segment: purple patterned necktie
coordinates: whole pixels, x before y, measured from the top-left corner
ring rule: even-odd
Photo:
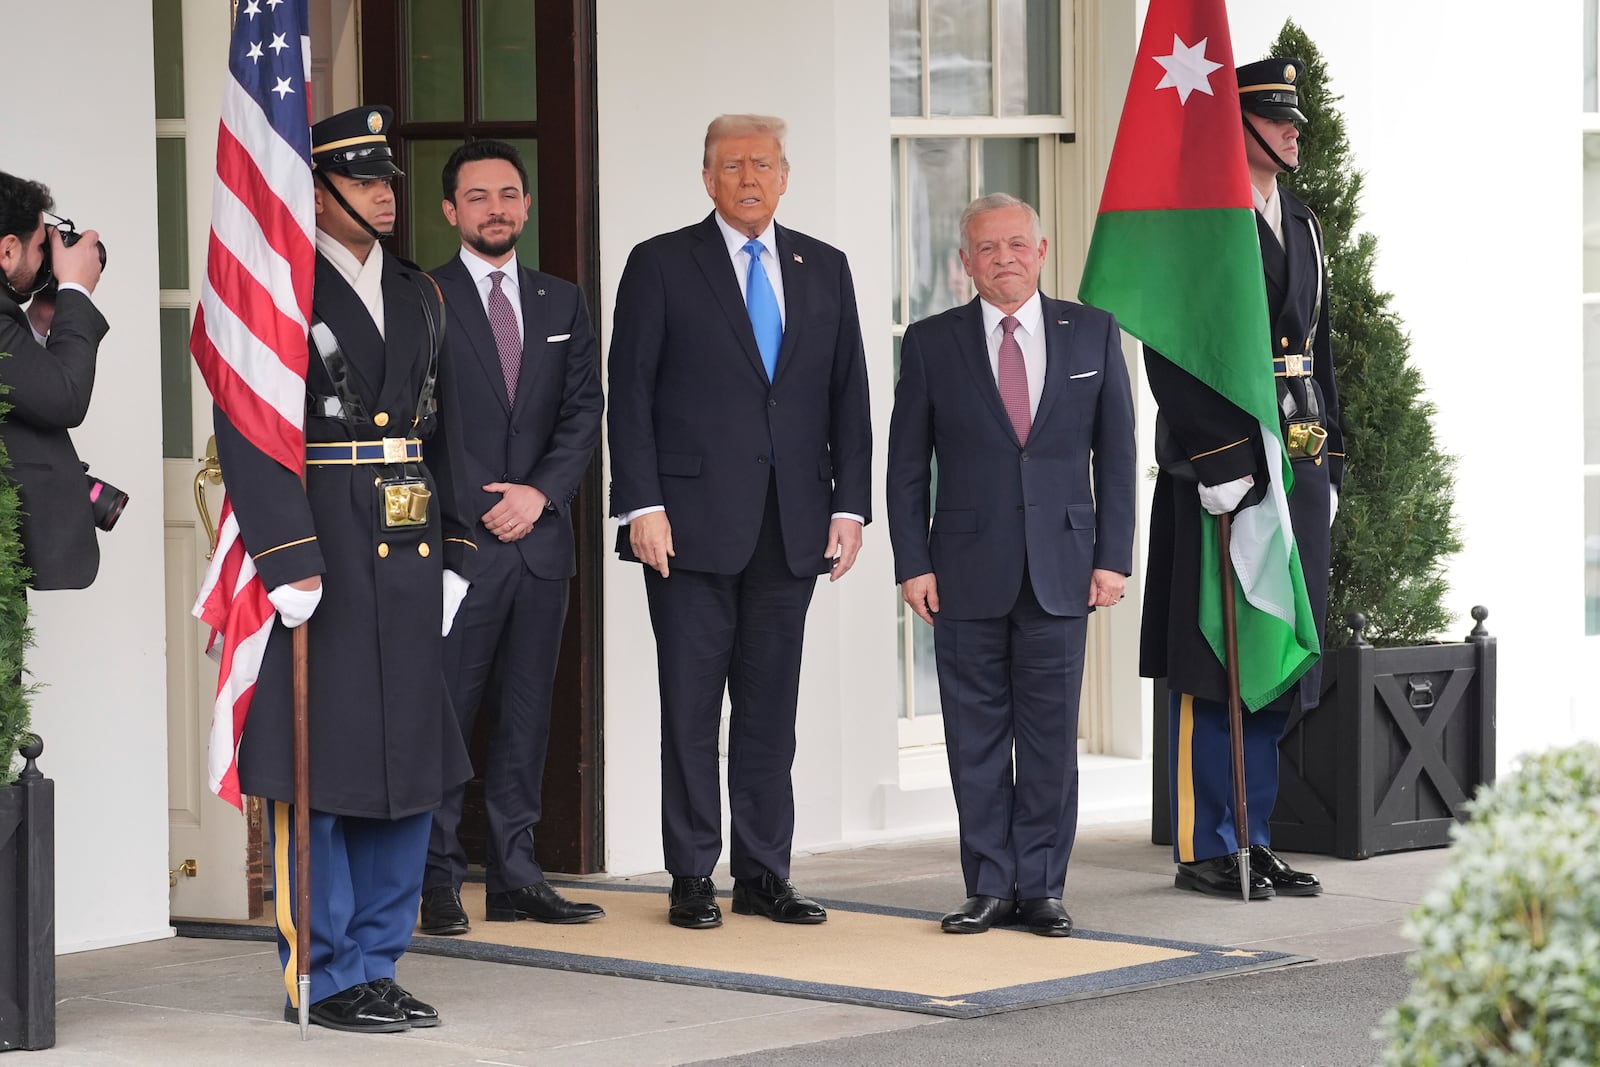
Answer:
[[[514,404],[522,354],[522,343],[514,311],[509,299],[501,287],[505,273],[497,270],[488,274],[493,284],[488,300],[488,315],[498,350],[506,387],[508,401]]]
[[[1005,409],[1020,443],[1026,445],[1031,427],[1031,414],[1028,382],[1023,354],[1015,335],[1019,322],[1015,317],[1007,315],[1001,321],[1004,334],[998,349],[998,388]]]

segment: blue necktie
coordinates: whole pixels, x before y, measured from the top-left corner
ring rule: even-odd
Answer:
[[[760,259],[764,247],[759,240],[751,239],[742,248],[750,257],[746,291],[747,309],[766,373],[770,382],[774,379],[783,330],[781,315],[776,296]]]

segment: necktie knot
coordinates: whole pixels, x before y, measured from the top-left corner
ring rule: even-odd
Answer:
[[[753,262],[759,260],[761,255],[766,250],[760,239],[752,238],[742,246],[742,250],[748,254]]]
[[[999,320],[1006,337],[1012,337],[1020,325],[1019,320],[1014,316],[1008,315]]]
[[[504,271],[495,270],[489,273],[488,277],[491,279],[494,289],[499,290],[505,277]]]

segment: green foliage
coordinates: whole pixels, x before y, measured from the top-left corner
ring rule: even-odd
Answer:
[[[1600,1062],[1600,746],[1585,744],[1528,758],[1516,774],[1482,790],[1472,804],[1473,820],[1455,828],[1451,864],[1412,916],[1407,932],[1420,946],[1408,962],[1414,980],[1406,999],[1386,1016],[1378,1036],[1389,1043],[1384,1063],[1393,1067],[1589,1067]]]
[[[23,563],[19,529],[21,511],[17,489],[10,477],[0,474],[0,787],[8,784],[14,779],[17,748],[30,730],[29,700],[32,688],[21,684],[25,655],[32,642],[26,595],[29,572]],[[0,473],[9,469],[9,458],[0,439]],[[0,421],[9,413],[10,405],[0,401]]]
[[[1372,273],[1378,245],[1372,234],[1355,232],[1364,177],[1353,166],[1345,125],[1320,51],[1292,20],[1286,22],[1269,54],[1301,58],[1306,67],[1299,85],[1300,108],[1308,118],[1301,131],[1301,168],[1282,181],[1316,211],[1324,230],[1329,266],[1330,336],[1347,446],[1346,472],[1334,527],[1326,635],[1330,648],[1348,640],[1347,615],[1358,611],[1367,617],[1366,640],[1379,645],[1419,644],[1434,640],[1453,620],[1445,605],[1444,561],[1462,548],[1452,509],[1455,459],[1440,452],[1431,423],[1435,406],[1424,398],[1421,376],[1410,362],[1410,340],[1390,303],[1393,294],[1377,290]]]

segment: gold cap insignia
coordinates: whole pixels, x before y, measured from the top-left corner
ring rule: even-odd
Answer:
[[[1284,66],[1284,80],[1290,84],[1294,83],[1296,76],[1296,72],[1293,64]]]
[[[370,132],[374,134],[382,133],[383,127],[383,121],[382,116],[378,111],[374,110],[369,112],[367,119],[367,126]]]

